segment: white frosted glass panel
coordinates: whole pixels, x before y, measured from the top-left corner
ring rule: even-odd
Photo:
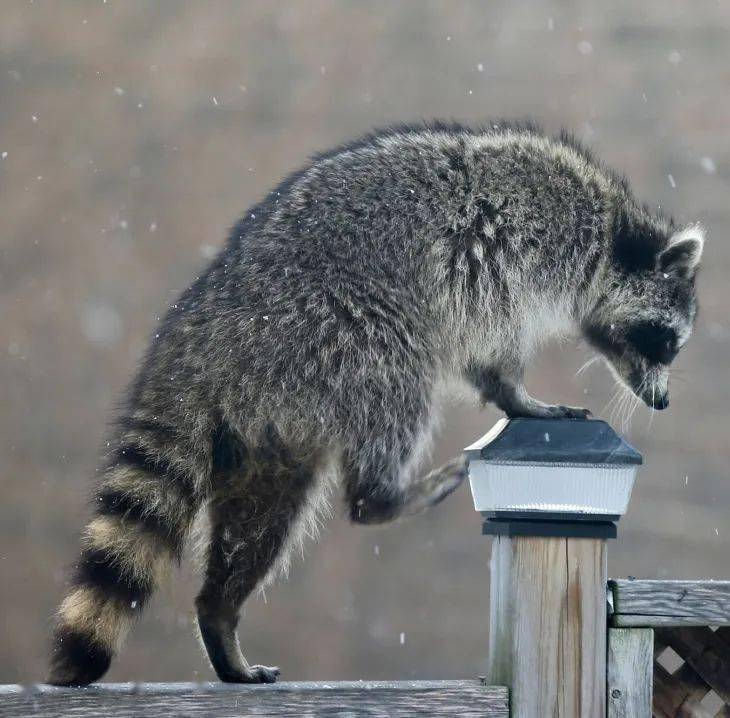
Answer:
[[[561,465],[557,466],[522,464],[516,465],[494,464],[481,461],[471,461],[469,467],[469,476],[475,508],[479,511],[492,511],[496,510],[570,512],[597,514],[617,514],[622,515],[626,512],[636,471],[636,466],[597,467],[576,465]]]

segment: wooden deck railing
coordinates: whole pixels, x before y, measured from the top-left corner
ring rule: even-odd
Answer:
[[[554,715],[566,718],[730,718],[730,581],[613,580],[608,583],[608,627],[595,625],[595,642],[608,647],[605,674],[606,708],[580,699],[569,703],[561,690],[556,690]],[[104,684],[81,689],[10,685],[0,687],[0,716],[50,718],[69,715],[78,716],[113,715],[117,718],[192,716],[289,716],[379,716],[397,718],[420,715],[495,718],[525,718],[525,711],[513,703],[511,714],[508,687],[486,685],[482,680],[446,681],[290,683],[256,686],[238,686],[215,683],[193,684]],[[527,655],[559,655],[559,665],[591,653],[578,645],[572,655],[565,636],[555,636],[563,646],[562,651],[545,650]],[[528,617],[544,625],[551,625],[549,614],[566,611],[566,605],[547,603],[543,605],[546,623],[537,616],[535,606],[527,599]],[[524,627],[525,618],[514,618],[520,607],[513,605],[510,610],[493,612],[492,617]],[[568,603],[587,593],[580,581],[566,580]],[[495,600],[512,602],[512,593],[498,588]],[[512,562],[511,579],[520,581],[520,562]],[[548,591],[543,587],[538,592],[542,597],[563,595],[563,590]],[[546,635],[524,635],[524,639],[545,642]],[[520,669],[517,673],[523,675],[523,693],[529,689],[526,673]],[[536,671],[551,672],[543,666],[533,666]],[[540,686],[539,676],[535,676],[533,686]],[[590,606],[584,599],[575,605]],[[531,572],[533,584],[539,573]],[[597,676],[592,667],[588,675]],[[520,705],[531,705],[530,699]]]
[[[644,718],[652,715],[658,718],[730,718],[730,581],[715,581],[620,580],[609,583],[609,602],[612,606],[608,636],[608,717]]]
[[[509,718],[507,688],[486,686],[479,680],[466,681],[429,681],[296,683],[288,682],[266,685],[246,686],[215,683],[195,684],[104,684],[83,688],[56,688],[48,686],[0,686],[0,716],[7,718],[18,716],[41,718],[112,716],[116,718],[175,718],[179,716],[214,718],[281,716],[293,718],[314,717],[371,716],[381,718],[409,718],[420,715],[467,718]]]

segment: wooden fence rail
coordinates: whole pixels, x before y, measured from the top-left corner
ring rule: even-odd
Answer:
[[[691,581],[623,580],[609,582],[609,595],[613,608],[609,633],[609,655],[608,678],[609,716],[673,718],[730,718],[730,581]],[[635,701],[629,712],[621,712],[621,700],[629,700],[628,695]]]
[[[494,558],[492,630],[503,632],[493,636],[492,673],[503,663],[511,668],[503,672],[510,689],[521,686],[521,701],[510,700],[508,687],[485,685],[483,681],[444,681],[289,683],[255,686],[216,684],[102,684],[80,689],[44,686],[0,686],[0,715],[41,717],[113,715],[117,718],[171,718],[175,716],[226,718],[237,716],[332,717],[336,716],[404,718],[417,715],[501,718],[550,715],[575,718],[730,718],[730,581],[615,580],[608,582],[608,626],[605,609],[594,606],[592,586],[600,586],[605,554],[590,562],[583,554],[601,544],[574,539],[583,559],[571,563],[571,546],[565,547],[566,538],[529,539],[516,546],[531,550],[530,555],[551,557],[553,544],[564,549],[556,553],[567,562],[554,590],[548,591],[547,565],[555,569],[559,562],[545,559],[539,566],[526,565],[510,541],[500,537]],[[593,655],[585,646],[607,645],[607,662],[603,673],[606,702],[586,700],[596,694],[597,683],[575,682],[569,663],[572,657]],[[526,654],[549,663],[556,651],[544,645],[546,641],[559,641],[562,647],[555,671],[533,661],[530,672],[519,664],[521,641],[505,642],[503,634],[509,624],[522,641],[540,640],[542,649]],[[552,707],[546,714],[531,696],[530,685],[540,687],[541,675],[559,675],[560,687],[537,691]],[[569,650],[571,608],[585,614],[580,624],[585,637]],[[557,616],[568,631],[545,631],[546,627],[556,625]],[[574,701],[565,686],[581,686]],[[588,674],[598,680],[598,671],[592,667]],[[499,642],[513,647],[505,654]],[[532,585],[535,597],[525,592]],[[602,625],[594,617],[603,615]],[[519,621],[513,614],[522,611]]]
[[[450,681],[287,683],[247,686],[214,683],[198,684],[102,684],[81,689],[40,686],[25,687],[16,685],[0,686],[0,715],[42,718],[109,716],[116,718],[170,718],[178,716],[192,717],[277,716],[304,718],[311,716],[407,718],[418,715],[470,718],[509,718],[508,693],[507,688],[486,686],[477,680],[465,681]]]

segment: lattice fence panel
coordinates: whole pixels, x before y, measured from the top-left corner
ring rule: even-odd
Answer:
[[[655,632],[655,647],[653,713],[656,718],[730,718],[730,626],[714,630],[708,627],[692,627],[662,628],[656,627]]]

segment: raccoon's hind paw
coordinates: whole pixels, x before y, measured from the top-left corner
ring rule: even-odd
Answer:
[[[280,673],[279,667],[270,667],[259,665],[250,666],[248,670],[234,673],[219,675],[221,681],[229,683],[255,684],[258,683],[275,683]]]

